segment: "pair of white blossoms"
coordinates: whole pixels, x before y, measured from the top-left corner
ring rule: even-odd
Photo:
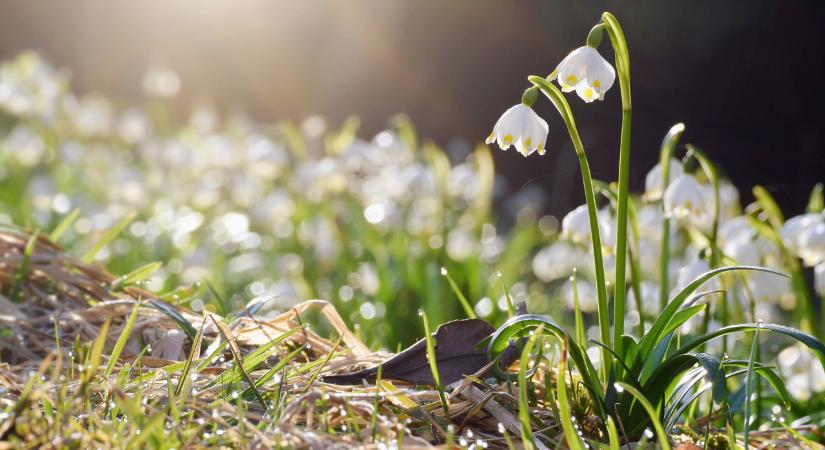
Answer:
[[[615,80],[615,70],[599,53],[595,48],[585,45],[575,50],[562,60],[550,76],[550,80],[556,79],[563,92],[571,92],[575,90],[579,97],[588,103],[597,99],[603,100],[605,92],[610,89]],[[534,112],[531,106],[523,102],[508,109],[499,119],[495,125],[493,131],[486,140],[487,145],[496,141],[501,149],[505,150],[513,146],[526,157],[536,151],[542,156],[545,152],[549,128],[547,122]]]

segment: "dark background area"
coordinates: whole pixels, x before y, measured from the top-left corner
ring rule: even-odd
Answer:
[[[28,2],[0,0],[0,57],[8,58],[27,48],[37,50],[55,65],[71,68],[73,88],[80,93],[99,92],[128,102],[141,100],[141,77],[148,67],[162,65],[178,71],[184,83],[176,107],[181,112],[197,101],[208,101],[223,109],[242,109],[259,120],[297,119],[320,113],[336,124],[352,113],[361,117],[366,138],[382,128],[393,113],[408,112],[422,135],[444,145],[459,137],[475,143],[485,138],[500,113],[519,100],[528,74],[547,74],[572,49],[583,44],[588,30],[607,8],[621,21],[630,46],[633,103],[632,188],[642,190],[644,175],[656,162],[660,140],[671,125],[682,120],[687,126],[686,140],[706,150],[749,200],[751,186],[762,183],[776,196],[788,214],[802,210],[811,186],[825,180],[825,130],[822,85],[825,78],[825,18],[822,2],[784,1],[526,1],[472,0],[440,1],[230,0],[117,2],[102,0]],[[515,153],[495,152],[498,167],[514,192],[538,184],[548,195],[549,212],[561,214],[583,201],[577,165],[562,122],[547,101],[537,107],[552,127],[547,158],[525,160]],[[587,105],[571,95],[570,99],[596,178],[615,180],[620,121],[618,82],[603,102]],[[600,51],[612,61],[612,52],[606,39]]]

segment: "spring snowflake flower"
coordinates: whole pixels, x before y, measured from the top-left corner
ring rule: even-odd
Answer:
[[[799,255],[807,266],[814,266],[819,264],[825,262],[825,222],[819,222],[808,227],[799,234]]]
[[[677,218],[683,218],[690,217],[697,219],[705,215],[704,205],[706,200],[703,194],[702,185],[691,175],[685,173],[674,179],[665,191],[663,200],[666,213]]]
[[[595,48],[588,46],[582,46],[572,52],[561,61],[550,77],[551,80],[557,78],[563,92],[570,92],[574,90],[584,101],[589,103],[597,99],[603,100],[605,94],[615,82],[615,70],[599,53]]]
[[[496,141],[502,150],[506,150],[512,145],[526,157],[536,151],[540,155],[544,155],[549,128],[547,122],[534,112],[530,106],[520,103],[507,110],[496,123],[492,132],[486,140],[487,145]]]
[[[650,200],[657,200],[661,198],[663,190],[662,181],[662,168],[661,163],[657,163],[647,174],[645,180],[645,191],[644,198]],[[669,170],[668,177],[669,181],[673,181],[684,173],[683,165],[678,160],[671,158],[669,162]]]

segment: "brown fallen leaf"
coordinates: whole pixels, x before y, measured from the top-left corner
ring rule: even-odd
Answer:
[[[481,341],[492,334],[495,330],[489,323],[480,319],[465,319],[448,322],[439,326],[434,334],[436,360],[440,381],[446,385],[451,384],[477,372],[490,362],[485,348],[475,348]],[[378,367],[382,367],[382,378],[419,385],[434,384],[426,352],[426,340],[422,339],[378,366],[346,374],[325,376],[322,381],[334,384],[359,384],[364,380],[374,383],[377,373]],[[518,354],[514,351],[502,354],[502,365],[509,365]]]

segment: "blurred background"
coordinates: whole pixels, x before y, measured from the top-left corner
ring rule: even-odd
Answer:
[[[98,92],[128,104],[145,96],[142,81],[147,69],[161,67],[176,72],[182,81],[173,106],[182,117],[195,104],[209,104],[223,110],[243,110],[260,121],[301,120],[318,113],[336,125],[353,113],[362,119],[361,134],[368,138],[383,128],[394,113],[406,112],[418,127],[420,135],[446,146],[469,147],[485,138],[500,113],[519,100],[527,74],[547,74],[572,49],[583,44],[588,30],[606,8],[615,13],[625,30],[631,51],[634,114],[632,188],[642,190],[643,176],[656,162],[660,140],[671,125],[682,120],[687,126],[686,140],[706,150],[740,189],[746,203],[753,184],[768,186],[788,214],[801,212],[812,185],[825,180],[825,133],[821,81],[825,68],[825,23],[821,2],[740,1],[636,1],[632,2],[463,0],[447,2],[381,1],[228,1],[224,0],[113,2],[101,0],[27,2],[2,0],[0,6],[0,57],[7,59],[29,48],[41,53],[48,61],[71,72],[73,89],[80,93]],[[583,201],[576,162],[562,123],[546,101],[537,108],[551,125],[548,158],[526,161],[515,153],[494,152],[498,171],[504,174],[511,191],[534,189],[545,193],[546,212],[561,215]],[[587,105],[570,97],[597,179],[615,179],[619,130],[619,92],[616,84],[602,104]],[[600,49],[613,61],[607,41]]]

